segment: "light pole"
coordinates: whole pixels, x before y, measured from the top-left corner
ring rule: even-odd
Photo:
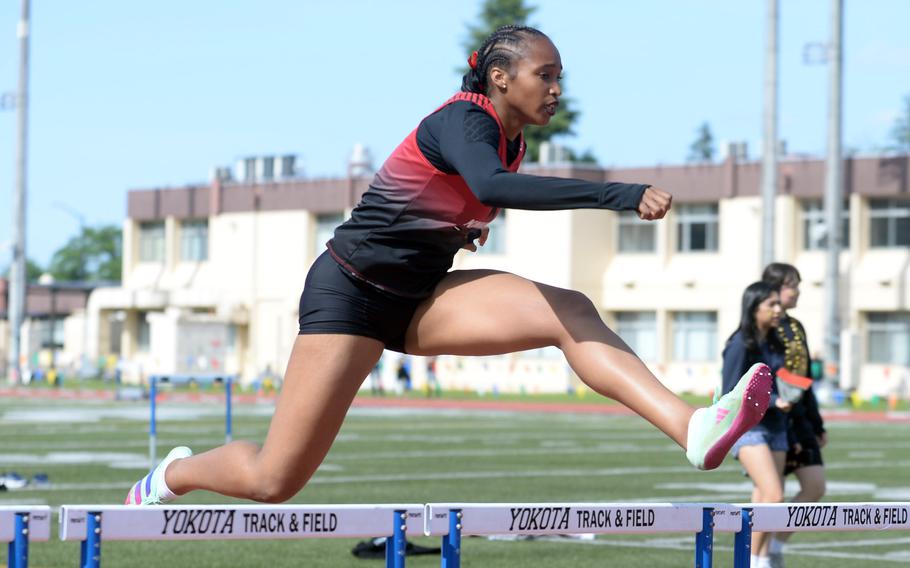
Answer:
[[[18,92],[15,101],[17,113],[16,178],[12,211],[13,215],[13,237],[8,316],[10,327],[10,341],[8,357],[8,381],[15,384],[21,382],[20,367],[20,334],[25,312],[26,276],[26,187],[28,92],[29,6],[29,0],[21,0],[21,15],[17,31],[20,49]]]
[[[841,324],[839,310],[840,283],[839,279],[840,229],[843,194],[842,133],[842,72],[843,50],[842,44],[843,28],[843,0],[832,0],[831,40],[828,53],[829,57],[828,141],[827,148],[825,198],[824,202],[827,231],[826,271],[825,286],[826,291],[825,336],[825,357],[826,361],[824,375],[830,386],[841,376],[840,363],[840,338]]]
[[[839,263],[842,236],[840,231],[843,199],[842,111],[843,15],[843,0],[831,0],[831,37],[828,43],[813,42],[804,46],[803,58],[805,64],[827,64],[829,68],[829,95],[827,115],[827,146],[824,203],[826,265],[824,315],[824,377],[829,386],[834,386],[840,378],[841,372],[840,366],[841,344],[840,340],[841,326],[839,303],[840,294]]]
[[[778,176],[777,163],[779,144],[777,139],[778,51],[778,0],[767,0],[767,25],[764,94],[764,131],[762,165],[762,198],[763,203],[762,216],[762,268],[775,260],[774,242],[775,208]]]

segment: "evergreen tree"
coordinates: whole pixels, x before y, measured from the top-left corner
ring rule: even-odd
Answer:
[[[709,162],[713,160],[715,151],[714,144],[714,140],[708,123],[704,121],[697,131],[696,139],[690,146],[688,160],[690,162]]]
[[[896,119],[890,134],[892,144],[890,149],[902,152],[910,152],[910,96],[904,96],[904,106],[902,115]]]

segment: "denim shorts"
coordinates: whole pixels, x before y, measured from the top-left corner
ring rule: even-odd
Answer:
[[[760,445],[768,445],[771,451],[779,451],[786,452],[789,448],[789,444],[786,429],[776,430],[772,430],[762,424],[758,424],[742,435],[732,448],[733,455],[738,459],[738,455],[741,448],[745,446]]]

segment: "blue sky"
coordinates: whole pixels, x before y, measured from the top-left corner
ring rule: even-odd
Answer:
[[[28,255],[43,265],[78,229],[77,212],[90,225],[122,222],[128,189],[175,186],[206,180],[213,165],[225,166],[246,155],[298,153],[307,177],[342,176],[351,147],[358,142],[370,147],[376,166],[413,127],[461,85],[455,70],[465,59],[466,24],[477,19],[479,0],[439,2],[342,0],[333,2],[277,0],[238,1],[160,0],[153,2],[32,0],[32,41],[28,239]],[[582,115],[568,146],[593,152],[603,165],[620,166],[682,163],[698,126],[707,120],[717,140],[745,140],[757,159],[761,140],[765,0],[537,0],[531,22],[550,35],[561,52],[566,74],[564,89]],[[865,153],[883,146],[905,96],[910,95],[910,3],[905,0],[845,1],[844,145]],[[824,156],[828,68],[802,63],[803,45],[829,39],[830,0],[782,0],[780,10],[780,134],[792,152]],[[15,112],[4,111],[0,121],[0,267],[8,264],[14,170]],[[0,93],[16,90],[19,1],[0,3]]]

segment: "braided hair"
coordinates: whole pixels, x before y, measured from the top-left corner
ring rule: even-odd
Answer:
[[[526,41],[533,38],[548,38],[544,33],[532,27],[517,25],[508,25],[500,27],[491,34],[469,60],[470,67],[468,71],[463,77],[461,90],[465,92],[477,93],[486,95],[488,87],[487,80],[490,69],[497,66],[511,73],[513,62],[522,55],[522,48]]]

